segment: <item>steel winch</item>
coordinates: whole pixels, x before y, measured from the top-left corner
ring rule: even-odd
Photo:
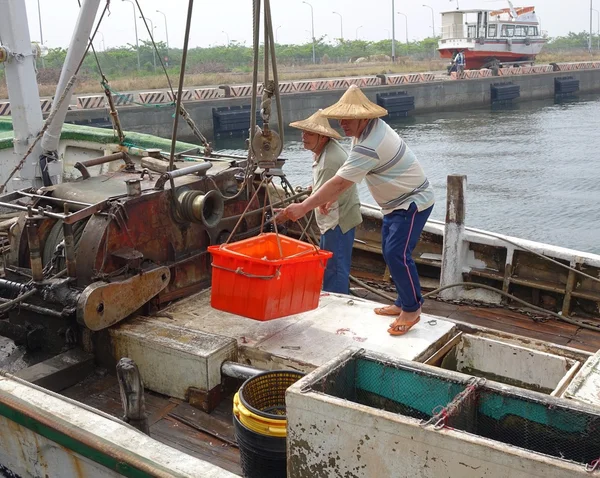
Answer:
[[[54,185],[37,191],[29,189],[17,191],[0,196],[0,207],[22,212],[10,233],[10,251],[5,260],[5,279],[0,280],[0,313],[8,315],[9,320],[0,320],[0,333],[35,348],[41,346],[55,352],[61,350],[81,327],[96,331],[109,327],[140,309],[149,314],[171,301],[207,287],[210,283],[210,263],[207,246],[221,242],[229,235],[245,210],[261,212],[259,197],[250,202],[253,183],[244,172],[245,161],[228,160],[206,161],[172,171],[160,172],[140,168],[125,152],[77,163],[76,167],[83,175],[78,181]],[[261,214],[245,214],[235,239],[257,234],[260,230]],[[119,171],[92,176],[87,168],[116,161],[125,163]]]

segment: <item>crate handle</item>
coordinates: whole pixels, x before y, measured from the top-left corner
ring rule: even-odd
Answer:
[[[266,276],[260,275],[256,275],[244,272],[241,266],[236,269],[231,269],[218,265],[212,264],[212,267],[244,276],[250,278],[266,280],[270,280],[272,279],[279,278],[280,274],[280,268],[278,267],[273,275]]]
[[[308,250],[306,250],[286,257],[286,259],[295,258],[310,254],[320,255],[317,253],[319,252],[312,249]]]

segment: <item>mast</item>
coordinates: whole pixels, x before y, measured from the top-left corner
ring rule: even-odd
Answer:
[[[32,47],[27,19],[26,9],[24,0],[0,0],[0,36],[7,58],[5,65],[6,79],[11,106],[14,135],[14,156],[7,164],[0,164],[0,184],[4,183],[11,172],[19,163],[42,128],[43,120],[35,69],[35,53]],[[29,187],[38,187],[42,185],[40,178],[38,162],[41,152],[41,145],[38,144],[24,163],[18,175],[7,184],[7,191]]]
[[[72,77],[76,72],[78,66],[82,58],[86,51],[89,39],[100,2],[100,0],[84,0],[80,9],[74,32],[68,49],[67,54],[53,101],[52,110],[56,109],[58,103]],[[50,125],[44,134],[42,141],[42,145],[43,153],[50,159],[55,159],[57,149],[63,124],[67,114],[72,91],[67,94]]]

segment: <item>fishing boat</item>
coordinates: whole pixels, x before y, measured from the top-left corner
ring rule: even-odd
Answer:
[[[455,10],[442,13],[442,24],[441,37],[438,43],[438,50],[441,57],[453,60],[457,53],[463,52],[465,57],[467,69],[491,68],[506,65],[533,64],[536,57],[541,51],[548,38],[542,30],[534,7],[513,7],[509,1],[510,7],[497,10]]]
[[[586,476],[598,467],[598,331],[600,256],[468,228],[464,223],[466,184],[464,176],[450,176],[447,222],[429,221],[415,257],[425,287],[450,302],[435,302],[409,334],[399,339],[385,333],[389,319],[375,314],[373,292],[381,294],[389,282],[379,243],[381,211],[363,205],[364,224],[358,232],[352,273],[371,284],[353,290],[358,296],[312,292],[310,310],[296,311],[289,303],[283,317],[249,318],[247,309],[261,296],[267,305],[285,303],[269,285],[283,279],[281,269],[267,261],[268,270],[244,271],[235,249],[230,263],[211,263],[208,247],[270,237],[274,252],[288,236],[303,237],[311,227],[280,234],[271,208],[304,198],[310,191],[293,189],[285,179],[283,162],[265,144],[277,151],[277,140],[265,127],[249,141],[257,147],[246,157],[215,153],[205,146],[122,132],[115,120],[115,131],[62,124],[61,107],[68,102],[70,78],[86,49],[74,39],[89,38],[100,1],[86,0],[83,4],[63,80],[48,120],[40,115],[24,1],[1,2],[0,29],[7,58],[23,52],[29,61],[6,63],[14,118],[0,121],[0,158],[10,166],[2,171],[3,269],[0,281],[0,475],[22,477],[226,477],[240,475],[248,454],[232,424],[236,391],[244,381],[281,369],[306,374],[285,393],[287,448],[287,477],[372,476]],[[507,293],[512,301],[537,303],[536,322],[524,315],[528,327],[517,328],[516,312],[501,306]],[[216,270],[231,274],[218,287],[226,307],[214,308],[215,284],[210,285]],[[290,290],[303,293],[311,274],[294,276]],[[310,257],[312,246],[289,240],[294,254]],[[266,170],[283,183],[276,187]],[[276,234],[260,234],[269,226]]]

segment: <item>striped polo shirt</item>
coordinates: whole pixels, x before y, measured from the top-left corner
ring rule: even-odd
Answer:
[[[399,209],[407,209],[413,201],[420,212],[433,205],[435,201],[433,190],[414,154],[396,132],[381,119],[374,119],[369,122],[359,138],[354,138],[351,152],[343,166],[338,170],[337,175],[356,184],[365,179],[373,197],[382,210],[382,214],[388,214]]]

